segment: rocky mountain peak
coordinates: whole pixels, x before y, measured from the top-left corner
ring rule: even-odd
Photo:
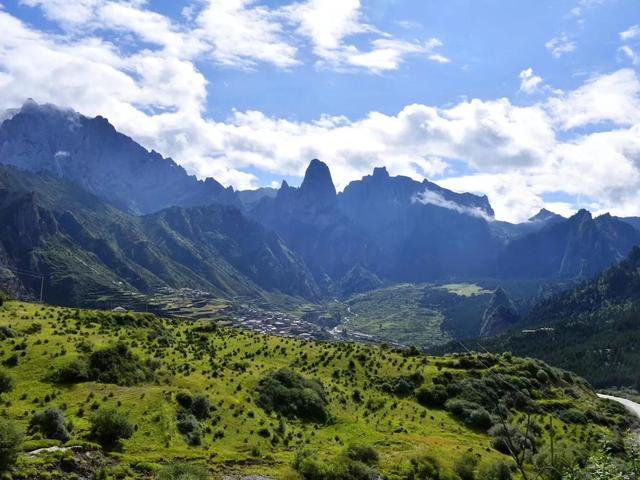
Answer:
[[[323,162],[314,158],[310,163],[305,173],[304,179],[301,185],[300,190],[301,194],[319,199],[328,200],[335,199],[337,193],[333,183],[329,167]]]
[[[375,167],[373,171],[373,177],[376,178],[388,178],[389,174],[385,166],[382,167]]]
[[[545,208],[541,208],[537,214],[533,216],[528,219],[529,222],[543,222],[551,219],[558,218],[561,216]]]

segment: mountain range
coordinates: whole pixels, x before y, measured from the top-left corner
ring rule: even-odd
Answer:
[[[372,174],[351,182],[341,193],[336,191],[328,164],[312,159],[299,188],[283,182],[280,188],[238,192],[212,179],[198,180],[173,161],[143,147],[117,131],[104,117],[89,118],[68,109],[28,101],[21,108],[4,115],[0,128],[0,216],[4,224],[0,237],[0,260],[8,267],[46,275],[50,301],[74,305],[89,297],[88,291],[105,293],[124,288],[149,294],[162,286],[200,288],[223,296],[248,295],[276,292],[312,300],[331,295],[346,295],[396,282],[420,282],[490,278],[497,279],[582,280],[622,260],[640,240],[637,218],[621,219],[605,215],[594,218],[584,209],[568,219],[544,210],[520,225],[497,221],[487,197],[445,189],[432,182],[390,175],[384,167],[375,168]]]
[[[472,341],[472,346],[479,342],[482,350],[499,351],[509,351],[516,355],[535,357],[573,371],[584,377],[598,387],[621,386],[640,388],[640,287],[640,247],[636,246],[623,261],[607,269],[595,277],[539,303],[519,323],[510,325],[511,331],[497,337]],[[439,349],[440,352],[460,349],[459,342]]]

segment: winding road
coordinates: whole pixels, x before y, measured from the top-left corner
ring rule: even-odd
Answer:
[[[608,399],[619,403],[626,407],[630,411],[640,418],[640,404],[633,401],[627,399],[609,395],[603,394],[598,394],[599,398]]]

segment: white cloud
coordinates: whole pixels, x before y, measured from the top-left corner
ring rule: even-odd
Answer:
[[[640,25],[635,25],[624,31],[619,33],[620,38],[623,43],[618,50],[624,58],[628,59],[634,66],[640,65]]]
[[[545,48],[550,52],[553,57],[557,59],[568,53],[573,52],[577,46],[575,42],[570,40],[567,34],[563,32],[560,36],[552,38],[552,39],[545,43]]]
[[[488,216],[481,208],[464,206],[450,200],[446,200],[443,196],[436,192],[426,189],[424,191],[417,195],[412,199],[413,202],[417,202],[426,205],[432,205],[455,211],[462,214],[482,218],[488,221],[493,221],[493,217]]]
[[[619,34],[621,40],[623,41],[627,41],[640,38],[640,25],[635,25],[624,31]]]
[[[541,85],[543,83],[543,79],[533,73],[533,69],[530,67],[520,72],[519,77],[521,81],[520,90],[527,94],[531,94],[535,92]]]
[[[388,34],[379,31],[363,19],[360,0],[308,0],[285,7],[282,10],[292,24],[296,25],[296,32],[305,37],[312,43],[314,52],[321,60],[318,65],[334,68],[357,67],[379,72],[397,69],[407,54],[415,54],[439,63],[447,63],[451,60],[435,50],[443,45],[439,39],[433,38],[422,42],[397,39]],[[365,49],[359,47],[352,41],[347,41],[352,37],[365,34],[378,37],[370,41]]]
[[[548,107],[552,114],[555,121],[564,129],[569,129],[586,125],[607,122],[612,122],[617,124],[628,125],[640,122],[640,80],[636,72],[630,69],[621,69],[611,74],[597,75],[587,80],[585,84],[575,90],[551,98],[548,103]]]
[[[199,27],[195,34],[211,42],[214,48],[213,55],[216,60],[222,63],[230,65],[252,65],[259,61],[271,63],[279,67],[290,67],[299,63],[297,57],[297,48],[284,39],[282,26],[277,13],[265,6],[258,5],[252,0],[208,0],[206,7],[199,13],[197,20]]]
[[[634,66],[640,65],[640,53],[636,52],[633,48],[627,45],[622,45],[624,46],[619,47],[619,52],[623,54]]]
[[[631,68],[594,76],[572,91],[556,92],[536,81],[534,87],[545,97],[528,106],[515,105],[507,99],[461,101],[443,108],[421,104],[407,105],[394,115],[372,112],[359,120],[327,115],[308,122],[274,118],[257,111],[235,112],[226,122],[206,118],[207,80],[196,64],[209,54],[245,65],[263,61],[255,49],[216,46],[214,40],[202,33],[202,19],[211,2],[189,13],[194,25],[176,23],[146,9],[144,4],[95,1],[76,11],[51,9],[51,18],[57,15],[69,31],[60,35],[35,30],[0,8],[0,108],[15,107],[29,95],[39,101],[68,106],[88,115],[105,115],[119,129],[144,145],[172,157],[197,176],[213,176],[221,182],[243,188],[257,185],[255,170],[277,175],[302,175],[309,160],[315,156],[328,162],[339,188],[372,170],[373,166],[386,165],[391,173],[422,179],[425,175],[442,177],[437,182],[448,188],[488,194],[498,218],[523,221],[545,205],[552,210],[554,203],[544,202],[546,193],[561,192],[586,198],[599,211],[609,210],[620,215],[640,214],[640,77]],[[341,59],[341,65],[377,71],[399,67],[405,55],[434,55],[439,41],[413,42],[391,38],[367,26],[366,49],[352,45],[350,35],[368,25],[359,14],[326,33],[318,34],[323,47],[352,55]],[[274,43],[285,42],[287,30],[268,30]],[[235,0],[243,15],[260,6]],[[531,82],[536,75],[527,68],[519,80]],[[121,33],[107,41],[102,35],[104,28]],[[271,10],[264,18],[274,21],[284,13]],[[274,54],[267,62],[286,64],[285,58]],[[464,165],[464,175],[456,175],[457,165]],[[355,57],[364,65],[357,67],[350,63]],[[199,32],[194,41],[189,32]],[[378,50],[378,56],[365,54]]]

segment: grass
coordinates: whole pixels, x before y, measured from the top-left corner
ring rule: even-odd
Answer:
[[[476,452],[485,462],[506,457],[491,448],[491,439],[486,433],[469,428],[442,409],[425,409],[412,397],[393,396],[377,387],[377,379],[420,373],[428,384],[447,371],[457,375],[465,372],[452,359],[409,355],[382,347],[345,343],[321,343],[267,336],[254,332],[222,327],[212,329],[208,320],[180,321],[133,314],[127,315],[9,302],[0,308],[0,323],[23,333],[20,337],[0,341],[0,361],[17,352],[20,356],[17,366],[7,369],[17,382],[15,390],[0,397],[0,413],[17,421],[25,430],[33,414],[53,405],[62,409],[73,424],[72,442],[89,441],[90,417],[96,407],[112,407],[124,410],[136,427],[133,437],[123,442],[121,451],[111,454],[123,476],[115,478],[148,478],[146,471],[175,458],[201,462],[217,474],[237,472],[266,474],[279,478],[297,478],[291,466],[296,452],[303,448],[315,449],[323,460],[336,458],[349,444],[372,445],[380,454],[379,469],[393,479],[396,467],[423,453],[435,454],[448,469],[463,452]],[[319,378],[327,393],[329,411],[335,420],[325,425],[306,424],[293,420],[285,420],[286,435],[273,442],[273,432],[282,427],[276,414],[268,414],[256,405],[256,387],[267,372],[286,367],[308,378]],[[128,387],[90,382],[63,386],[46,380],[52,372],[79,356],[79,348],[90,344],[95,350],[118,342],[123,341],[142,359],[156,358],[160,363],[155,381]],[[202,445],[190,447],[175,427],[179,407],[174,397],[181,391],[206,394],[215,408],[211,419],[202,422]],[[604,427],[593,425],[567,425],[566,433],[577,441],[608,433]],[[577,408],[598,410],[602,404],[588,388],[580,387],[578,398],[570,400]],[[425,322],[424,317],[403,310],[402,301],[385,308],[399,321],[412,314],[416,322]],[[384,293],[385,302],[421,293],[403,285]],[[350,303],[356,312],[373,311],[378,307],[375,300]],[[25,473],[44,460],[40,457],[22,457],[19,464]],[[427,321],[434,331],[442,320],[434,313]],[[26,438],[32,446],[43,442],[36,436]],[[384,320],[385,328],[394,328],[396,320]],[[257,432],[265,429],[272,433],[268,439]],[[353,400],[356,389],[362,395],[362,401]],[[372,411],[366,403],[378,404],[379,409]]]
[[[422,348],[443,344],[455,338],[471,336],[479,330],[483,310],[489,302],[491,292],[476,284],[459,283],[442,285],[422,284],[400,284],[356,295],[342,302],[332,302],[328,304],[328,312],[338,313],[343,320],[341,327],[348,330],[371,335],[382,341],[416,346]]]

